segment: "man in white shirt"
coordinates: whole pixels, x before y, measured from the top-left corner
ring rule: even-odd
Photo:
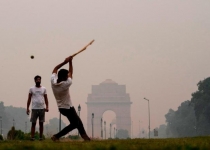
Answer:
[[[40,134],[39,132],[40,140],[39,138],[40,142],[42,140],[43,132],[43,124],[45,120],[45,111],[49,112],[48,111],[48,101],[46,89],[45,87],[41,86],[41,76],[38,76],[38,75],[34,77],[34,80],[36,85],[30,88],[28,96],[27,107],[27,111],[25,112],[29,115],[30,112],[29,107],[32,100],[32,110],[31,117],[30,121],[32,122],[31,131],[31,140],[33,141],[35,140],[34,136],[35,132],[35,129],[37,118],[39,118],[39,128]],[[45,105],[46,103],[46,107],[45,109]]]
[[[82,138],[87,141],[90,141],[90,139],[87,135],[85,130],[83,126],[83,124],[81,120],[77,114],[74,107],[73,106],[69,92],[69,88],[72,83],[72,78],[73,70],[72,61],[73,57],[71,56],[67,58],[63,61],[63,62],[57,65],[54,69],[52,73],[51,80],[51,86],[57,103],[59,111],[62,115],[66,116],[70,123],[70,124],[58,133],[52,136],[51,139],[54,141],[59,140],[59,138],[65,135],[71,131],[77,128]],[[69,71],[65,69],[60,69],[61,67],[69,62]],[[60,68],[59,73],[58,70]]]

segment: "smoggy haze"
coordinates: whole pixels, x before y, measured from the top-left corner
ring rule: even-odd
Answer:
[[[89,1],[65,0],[61,1],[49,0],[42,1],[40,0],[33,1],[23,0],[14,1],[0,0],[0,66],[1,72],[0,85],[0,101],[3,101],[6,106],[11,105],[18,107],[26,107],[27,97],[29,88],[34,85],[33,77],[38,74],[42,76],[42,85],[46,87],[50,104],[50,113],[47,113],[47,119],[58,116],[57,106],[50,85],[50,78],[53,67],[62,61],[67,57],[80,49],[93,39],[96,41],[85,51],[74,58],[73,63],[74,67],[73,82],[71,89],[71,95],[75,108],[80,104],[82,108],[81,117],[86,127],[86,103],[88,94],[91,93],[91,85],[97,85],[107,79],[111,79],[119,84],[126,85],[126,89],[133,103],[131,106],[134,132],[139,130],[139,120],[143,121],[142,128],[148,129],[148,118],[147,101],[143,100],[144,97],[150,99],[151,115],[151,129],[165,123],[165,115],[169,108],[176,109],[182,102],[191,98],[191,94],[197,90],[197,82],[205,78],[209,77],[210,35],[210,1],[206,0],[199,1],[193,0],[171,0],[173,1],[161,0],[152,1],[144,0],[135,0],[129,1],[125,0],[105,1],[87,0]],[[29,55],[34,55],[35,59],[31,60]]]

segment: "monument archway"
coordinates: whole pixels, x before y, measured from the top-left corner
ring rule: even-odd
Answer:
[[[130,107],[132,103],[130,100],[130,97],[128,93],[126,93],[126,86],[124,85],[119,85],[115,82],[110,79],[108,79],[98,85],[92,85],[92,93],[88,94],[87,103],[86,101],[87,107],[87,132],[90,137],[92,137],[92,130],[93,132],[93,137],[96,138],[101,138],[103,137],[104,127],[104,121],[102,117],[104,112],[108,110],[115,112],[116,116],[116,127],[118,132],[120,129],[127,130],[130,137],[131,133],[131,112]],[[93,131],[92,128],[92,114],[94,114],[93,125]],[[106,130],[110,129],[108,127],[110,126],[106,125]]]

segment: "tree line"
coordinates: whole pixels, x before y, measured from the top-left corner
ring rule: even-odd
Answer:
[[[166,130],[166,136],[169,137],[186,137],[199,136],[203,136],[210,135],[210,83],[210,77],[198,82],[197,87],[198,87],[197,91],[194,92],[190,95],[192,96],[190,100],[187,100],[181,103],[181,104],[176,111],[170,108],[168,112],[165,116],[167,125]]]

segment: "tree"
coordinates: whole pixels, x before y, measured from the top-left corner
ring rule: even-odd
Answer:
[[[210,77],[209,77],[201,81],[197,84],[199,90],[193,93],[192,94],[191,103],[193,104],[195,112],[196,120],[197,134],[200,135],[209,135],[210,133],[210,127],[209,129],[210,123],[210,118],[209,120],[210,112]]]
[[[190,101],[189,100],[182,103],[181,102],[181,106],[179,106],[177,111],[170,109],[168,113],[165,115],[167,124],[167,131],[166,131],[168,136],[175,137],[182,137],[195,136],[196,134],[195,125],[196,127],[196,122],[194,108],[190,105]]]

